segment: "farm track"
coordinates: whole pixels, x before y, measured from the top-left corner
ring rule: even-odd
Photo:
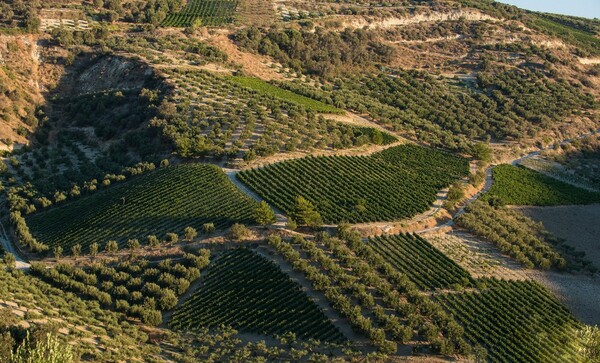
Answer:
[[[327,300],[321,293],[317,292],[312,288],[312,284],[300,273],[296,271],[278,254],[273,252],[269,247],[264,246],[260,246],[254,251],[261,256],[277,264],[283,273],[289,276],[291,280],[297,283],[302,287],[302,291],[323,311],[325,315],[342,333],[349,340],[356,343],[360,346],[366,347],[370,345],[367,338],[358,334],[354,330],[349,324],[346,319],[342,317],[332,308]]]
[[[19,252],[15,248],[15,246],[11,242],[7,234],[2,222],[0,222],[0,243],[2,247],[6,252],[10,253],[15,256],[16,263],[15,264],[17,269],[26,270],[30,268],[30,264],[21,258]]]

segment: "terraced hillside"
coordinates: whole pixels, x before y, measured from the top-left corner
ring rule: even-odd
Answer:
[[[188,27],[193,25],[200,26],[217,26],[227,24],[233,22],[235,17],[234,15],[240,0],[190,0],[185,8],[178,13],[170,14],[163,20],[162,25],[169,27]]]
[[[323,111],[339,113],[340,110],[303,96],[294,94],[264,82],[251,80],[249,85],[247,79],[235,77],[223,77],[209,72],[173,69],[163,70],[175,88],[172,107],[162,113],[161,118],[153,121],[153,126],[159,127],[165,136],[174,146],[179,155],[186,158],[214,155],[220,158],[225,157],[232,161],[243,157],[245,162],[283,152],[320,150],[325,149],[345,149],[366,144],[379,144],[392,142],[395,138],[378,130],[339,123],[325,118],[317,112]]]

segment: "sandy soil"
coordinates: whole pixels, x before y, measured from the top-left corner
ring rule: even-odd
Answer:
[[[471,274],[474,278],[487,277],[493,277],[511,280],[519,280],[528,279],[528,272],[516,262],[508,256],[504,254],[494,245],[491,242],[485,241],[467,233],[459,231],[454,231],[449,233],[429,233],[423,235],[431,244]]]
[[[243,66],[244,72],[250,75],[266,80],[280,80],[285,77],[269,66],[276,66],[272,60],[266,57],[241,51],[226,35],[218,35],[208,40],[211,44],[217,47],[224,52],[228,54],[230,60]]]
[[[529,273],[530,277],[536,280],[553,292],[557,296],[561,302],[565,304],[578,319],[587,324],[593,324],[600,325],[600,276],[597,274],[593,276],[588,276],[553,272],[531,271]]]
[[[430,243],[470,273],[476,278],[483,277],[493,277],[512,280],[534,279],[550,290],[578,319],[587,324],[600,324],[600,274],[594,276],[525,269],[513,259],[501,253],[498,248],[491,243],[461,231],[456,231],[449,233],[429,233],[424,235]]]
[[[565,239],[567,243],[577,249],[585,252],[587,259],[591,260],[596,267],[600,267],[600,204],[584,206],[533,207],[519,208],[523,213],[535,220],[543,223],[544,227],[556,236]],[[600,293],[597,298],[600,300]]]

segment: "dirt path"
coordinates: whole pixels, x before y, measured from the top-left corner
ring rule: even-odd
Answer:
[[[255,251],[260,255],[274,262],[278,265],[282,272],[289,276],[291,280],[297,283],[302,287],[302,291],[318,306],[320,307],[326,316],[342,333],[347,338],[351,341],[362,347],[366,347],[370,346],[369,340],[365,337],[356,333],[346,319],[342,317],[332,308],[327,300],[321,293],[317,292],[312,288],[312,284],[305,278],[303,274],[296,271],[278,254],[266,246],[259,246]]]
[[[0,222],[0,244],[5,251],[10,253],[15,256],[16,262],[16,268],[19,269],[26,270],[30,268],[30,264],[21,258],[19,252],[15,249],[14,245],[10,240],[7,234],[2,222]]]

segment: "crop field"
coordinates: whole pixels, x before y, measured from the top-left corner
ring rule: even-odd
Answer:
[[[458,285],[466,287],[473,285],[473,280],[468,273],[421,237],[417,235],[401,234],[402,235],[384,236],[369,239],[369,244],[375,251],[400,272],[405,274],[421,289],[449,288]]]
[[[556,300],[545,288],[533,281],[506,281],[491,279],[482,279],[478,282],[487,285],[476,292],[449,293],[438,295],[436,299],[464,326],[466,338],[474,345],[479,345],[487,350],[488,362],[581,362],[581,357],[573,343],[575,331],[581,327],[569,311]]]
[[[301,196],[313,203],[325,222],[330,223],[345,221],[352,223],[376,221],[389,221],[411,217],[428,209],[435,200],[437,192],[463,176],[468,175],[469,167],[466,159],[435,150],[412,145],[402,145],[368,156],[353,156],[309,157],[272,164],[268,166],[238,173],[238,177],[252,189],[285,213],[294,213],[296,197]]]
[[[302,291],[300,286],[295,283],[273,263],[247,249],[234,249],[226,252],[216,260],[215,264],[209,268],[203,278],[203,285],[175,311],[169,324],[174,329],[191,330],[202,327],[218,327],[222,325],[229,325],[242,331],[270,335],[280,335],[291,332],[301,339],[315,339],[332,342],[339,342],[346,340],[336,327],[328,320],[324,314]]]
[[[306,110],[322,113],[328,113],[343,114],[345,111],[317,100],[312,99],[298,94],[288,90],[283,89],[257,78],[236,76],[237,77],[231,77],[230,80],[242,86],[250,88],[254,90],[304,106]]]
[[[600,202],[600,193],[596,193],[585,190],[525,168],[508,165],[499,165],[493,169],[494,184],[489,191],[484,197],[484,199],[497,198],[504,204],[513,205],[524,205],[547,206],[557,205],[588,204]]]
[[[163,21],[162,25],[169,27],[188,27],[193,25],[212,26],[217,26],[232,23],[236,19],[234,15],[240,0],[190,0],[185,9],[180,12],[175,14],[171,14]]]
[[[177,303],[179,298],[200,275],[200,270],[204,269],[209,263],[210,251],[202,250],[197,254],[186,254],[177,258],[178,262],[175,263],[168,259],[157,262],[152,262],[142,259],[127,261],[122,261],[113,265],[106,265],[97,263],[85,269],[68,264],[57,264],[52,270],[41,264],[33,264],[32,273],[55,287],[78,294],[87,299],[96,300],[104,307],[113,309],[135,318],[139,318],[145,323],[156,326],[162,322],[162,311],[171,310]],[[147,299],[153,299],[152,303]]]
[[[51,247],[61,245],[66,252],[74,244],[81,244],[84,248],[95,242],[102,244],[109,240],[117,240],[122,247],[129,238],[145,239],[150,234],[163,236],[167,233],[181,233],[188,226],[201,230],[204,223],[214,223],[216,228],[225,228],[237,222],[248,224],[254,223],[253,211],[257,203],[239,191],[218,167],[205,164],[182,164],[177,166],[158,169],[96,193],[55,208],[32,215],[26,219],[33,235],[39,241]]]
[[[174,145],[179,155],[185,157],[205,156],[212,153],[232,159],[243,158],[247,160],[271,155],[281,152],[308,151],[316,149],[343,149],[378,142],[389,143],[394,137],[386,133],[379,133],[382,137],[377,140],[372,136],[378,133],[375,129],[358,127],[326,119],[314,111],[310,111],[304,106],[309,101],[295,102],[287,96],[280,98],[242,85],[234,81],[229,77],[223,77],[207,72],[170,69],[164,69],[165,74],[175,87],[174,101],[177,105],[177,111],[154,124],[163,129],[166,136]],[[313,102],[308,107],[316,107]]]

